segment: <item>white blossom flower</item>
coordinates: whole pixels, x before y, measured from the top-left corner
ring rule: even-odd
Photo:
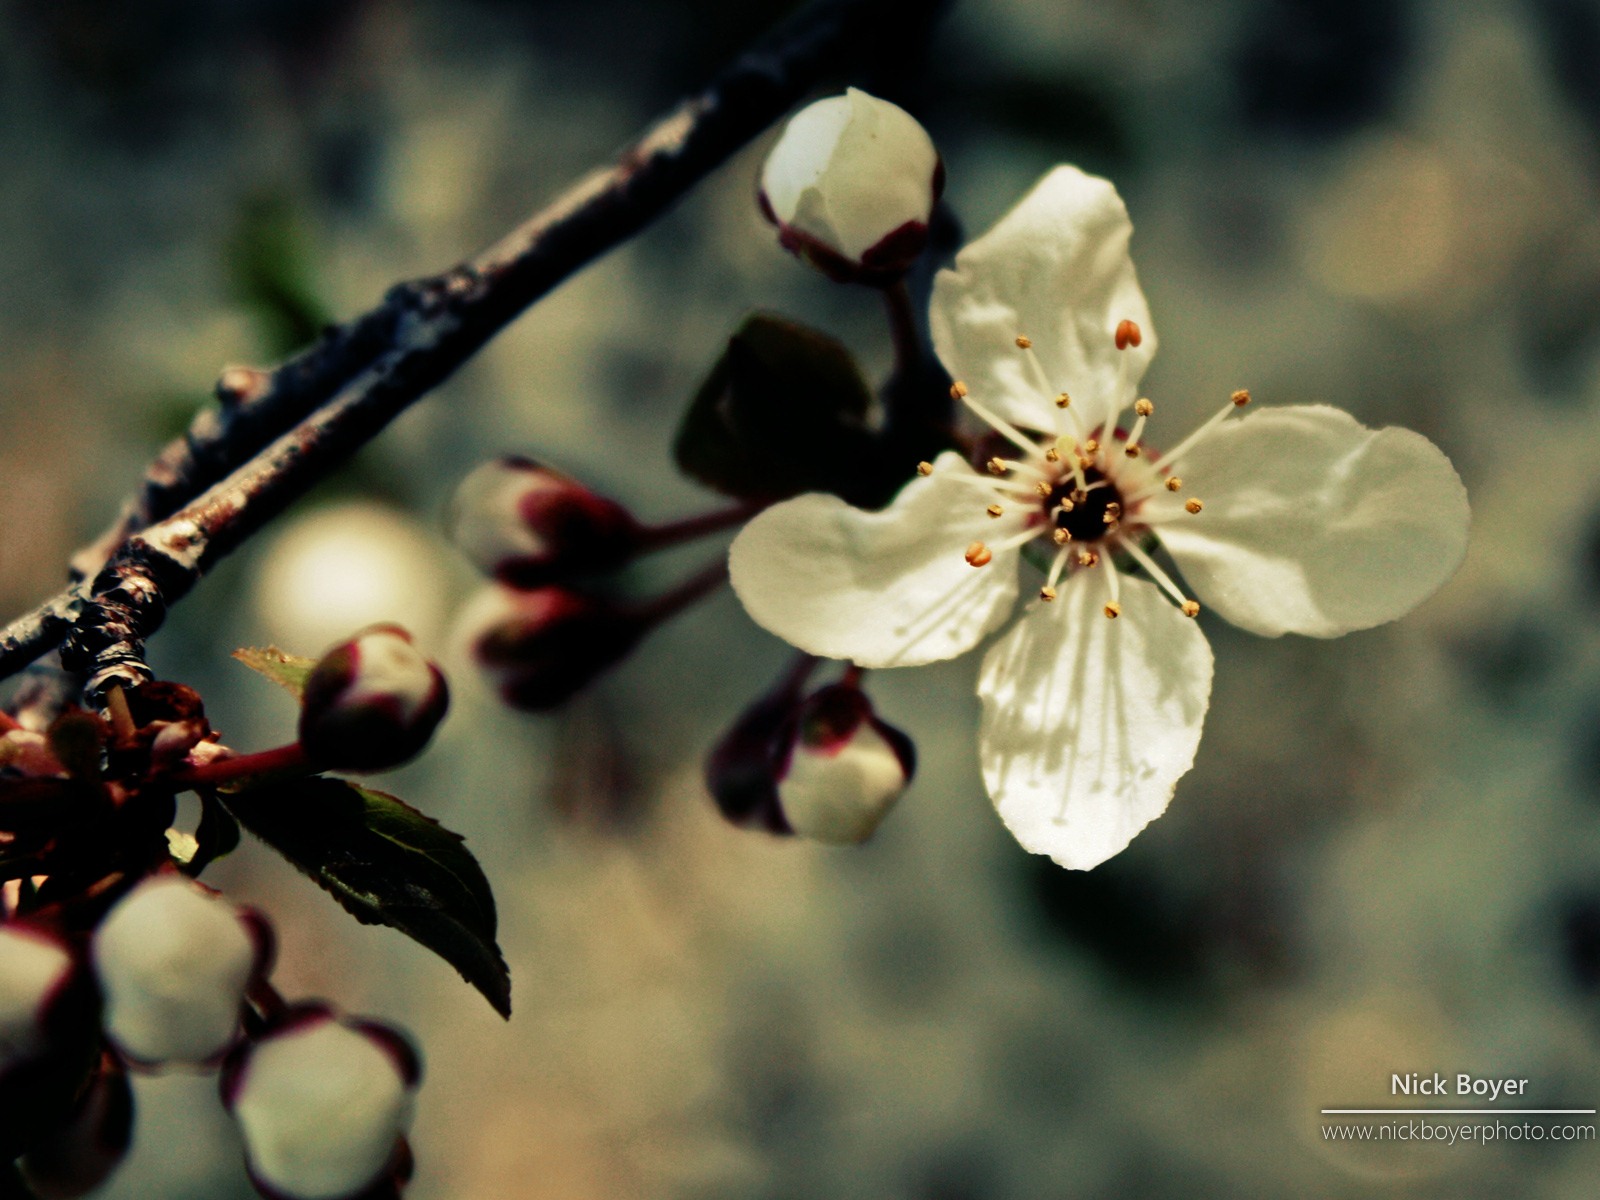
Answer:
[[[1090,868],[1118,852],[1168,805],[1177,782],[1193,763],[1209,698],[1213,657],[1194,617],[1201,608],[1151,554],[1159,543],[1198,597],[1224,618],[1259,635],[1336,636],[1398,618],[1443,585],[1464,557],[1468,520],[1465,489],[1445,456],[1422,436],[1400,429],[1369,430],[1341,410],[1319,405],[1272,409],[1233,419],[1251,398],[1241,390],[1194,433],[1162,448],[1144,441],[1155,407],[1137,388],[1157,342],[1127,249],[1132,225],[1111,184],[1066,166],[1053,169],[990,233],[968,246],[935,282],[931,318],[935,349],[957,382],[952,392],[993,431],[980,470],[954,451],[939,455],[881,513],[858,510],[829,495],[805,495],[768,509],[747,526],[731,549],[732,584],[754,620],[809,653],[880,667],[916,665],[962,654],[1005,624],[1015,605],[1022,557],[1035,560],[1045,573],[1022,619],[988,651],[979,674],[981,772],[1002,818],[1024,847],[1073,868]]]
[[[0,1078],[15,1065],[43,1054],[49,1047],[50,1009],[59,999],[73,973],[73,960],[66,947],[52,936],[24,925],[0,926]]]
[[[759,197],[763,211],[779,228],[781,244],[836,279],[881,282],[899,277],[924,248],[932,211],[942,189],[943,177],[939,154],[922,126],[900,107],[852,87],[846,94],[817,101],[794,115],[768,156],[763,169]]]

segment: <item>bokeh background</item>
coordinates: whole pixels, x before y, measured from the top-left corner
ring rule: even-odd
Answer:
[[[400,619],[451,666],[458,701],[433,751],[385,785],[468,836],[498,892],[517,1011],[507,1026],[446,967],[393,931],[362,928],[259,845],[248,844],[206,878],[274,914],[282,941],[279,987],[399,1021],[419,1036],[430,1066],[416,1124],[417,1198],[983,1200],[1125,1197],[1591,1196],[1600,1161],[1596,1143],[1357,1147],[1322,1140],[1317,1108],[1385,1102],[1390,1072],[1434,1070],[1527,1078],[1535,1105],[1597,1106],[1600,1069],[1600,7],[1588,0],[959,0],[931,47],[884,77],[931,129],[948,163],[950,207],[970,235],[987,227],[1045,168],[1064,159],[1113,176],[1134,214],[1134,252],[1163,343],[1147,388],[1178,429],[1244,385],[1266,402],[1327,402],[1426,433],[1451,455],[1471,490],[1475,526],[1467,565],[1444,591],[1403,622],[1334,641],[1259,641],[1203,616],[1219,665],[1200,759],[1168,813],[1104,868],[1071,874],[1019,851],[992,813],[975,771],[974,659],[869,679],[879,710],[917,738],[923,769],[877,838],[855,851],[780,842],[724,826],[699,783],[703,750],[788,657],[725,594],[679,620],[564,713],[528,719],[502,712],[462,659],[452,623],[478,584],[440,535],[452,483],[487,455],[516,450],[557,463],[658,520],[715,503],[670,467],[674,423],[728,334],[751,308],[772,308],[836,333],[880,376],[889,358],[875,297],[829,284],[781,253],[751,203],[763,141],[644,235],[567,284],[187,600],[151,646],[157,670],[200,687],[230,745],[264,748],[290,736],[294,712],[281,694],[227,659],[233,646],[271,643],[309,654],[370,619]],[[272,361],[402,278],[443,267],[507,229],[709,73],[783,7],[698,0],[3,0],[0,10],[0,608],[18,612],[57,587],[67,553],[108,519],[150,453],[184,424],[223,364]],[[177,1073],[140,1079],[137,1148],[106,1197],[249,1196],[211,1078]],[[713,541],[643,565],[627,584],[648,593],[720,551]]]

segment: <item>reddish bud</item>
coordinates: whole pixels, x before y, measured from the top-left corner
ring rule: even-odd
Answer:
[[[300,742],[308,757],[317,767],[353,771],[378,771],[397,766],[416,756],[426,745],[448,708],[448,689],[442,673],[417,650],[409,633],[395,625],[378,625],[333,648],[317,663],[306,683],[299,726]]]
[[[722,813],[735,824],[841,844],[861,842],[871,835],[905,789],[915,771],[915,749],[907,735],[877,718],[866,695],[851,683],[828,686],[801,701],[771,696],[748,708],[710,756],[706,782]]]
[[[458,485],[447,519],[451,539],[482,572],[513,586],[532,588],[614,569],[626,562],[637,549],[640,528],[631,515],[615,502],[597,494],[567,476],[525,458],[508,456],[481,465]]]
[[[509,706],[526,711],[548,710],[570,698],[619,661],[635,646],[650,626],[646,618],[603,600],[562,587],[544,587],[522,593],[499,587],[479,601],[464,619],[474,657]]]

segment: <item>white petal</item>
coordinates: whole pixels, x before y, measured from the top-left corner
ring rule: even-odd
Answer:
[[[763,170],[762,188],[777,217],[854,260],[907,222],[928,222],[934,201],[933,187],[939,156],[925,129],[902,108],[853,88],[845,95],[816,102],[795,115],[771,153]]]
[[[43,1026],[46,1006],[71,968],[71,959],[64,947],[39,932],[27,928],[0,927],[0,1073],[41,1049],[47,1042]]]
[[[1156,338],[1128,251],[1132,227],[1123,201],[1109,182],[1066,165],[1049,172],[1007,216],[957,255],[954,270],[940,272],[934,286],[930,318],[936,352],[953,377],[966,383],[974,399],[1020,424],[1054,431],[1061,419],[1052,399],[1066,391],[1086,433],[1103,421],[1111,404],[1127,405],[1156,347]],[[1114,332],[1123,318],[1135,321],[1142,330],[1142,345],[1118,352]],[[1019,351],[1014,340],[1021,334],[1032,339],[1032,351]],[[1044,383],[1026,361],[1031,353],[1043,369]]]
[[[1017,592],[1017,550],[997,553],[988,565],[976,569],[964,562],[964,551],[971,541],[994,541],[1022,528],[1022,507],[997,520],[985,515],[992,496],[959,480],[982,478],[953,451],[940,455],[932,475],[913,479],[884,511],[867,513],[831,495],[809,494],[775,505],[750,521],[730,549],[731,584],[754,621],[809,654],[850,660],[867,667],[911,666],[953,657],[971,648],[1007,619]]]
[[[1106,587],[1098,569],[1073,573],[1054,604],[1038,603],[985,657],[977,686],[983,705],[979,752],[985,783],[1004,822],[1023,847],[1076,870],[1092,868],[1122,850],[1142,828],[1166,809],[1179,778],[1191,768],[1209,701],[1213,659],[1198,623],[1182,615],[1151,583],[1126,575],[1120,582],[1121,617],[1105,618]]]
[[[1465,553],[1469,519],[1466,491],[1446,456],[1426,438],[1403,428],[1368,429],[1344,411],[1322,405],[1265,409],[1221,427],[1178,464],[1188,492],[1203,500],[1204,511],[1191,517],[1178,511],[1180,500],[1163,495],[1152,503],[1152,512],[1172,511],[1176,519],[1159,528],[1160,538],[1202,601],[1232,623],[1267,637],[1290,632],[1329,638],[1398,618],[1433,593],[1455,572]]]

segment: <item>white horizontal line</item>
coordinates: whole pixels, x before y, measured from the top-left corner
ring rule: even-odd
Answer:
[[[1554,1115],[1595,1114],[1597,1110],[1593,1108],[1525,1109],[1480,1108],[1447,1109],[1439,1108],[1326,1108],[1319,1111],[1324,1115],[1380,1115],[1401,1114],[1424,1115],[1428,1114],[1445,1115],[1494,1115],[1498,1114],[1529,1115]]]

